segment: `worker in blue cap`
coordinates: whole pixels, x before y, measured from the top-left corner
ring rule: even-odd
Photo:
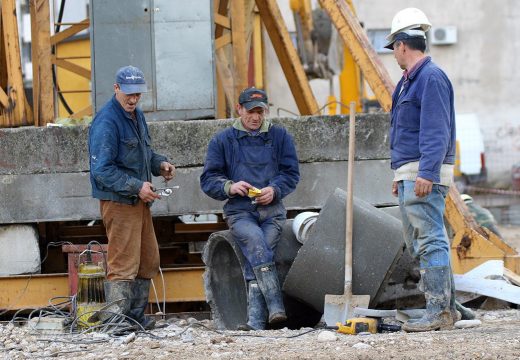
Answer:
[[[143,316],[147,305],[151,279],[159,272],[159,249],[153,226],[150,208],[154,200],[161,197],[153,190],[152,175],[161,176],[167,181],[174,177],[175,168],[165,156],[155,153],[152,148],[152,142],[143,112],[137,106],[143,93],[147,92],[147,86],[143,72],[135,66],[124,66],[117,71],[114,87],[114,95],[95,116],[89,131],[90,177],[93,197],[100,200],[101,217],[105,226],[108,239],[107,270],[107,280],[105,284],[105,294],[109,310],[99,316],[103,320],[108,321],[112,313],[121,314],[131,317],[147,329],[153,328],[155,323],[153,319]]]
[[[246,89],[240,94],[236,110],[240,117],[231,126],[216,134],[209,143],[203,171],[200,180],[202,190],[209,196],[215,199],[227,201],[224,207],[224,215],[233,238],[239,246],[246,260],[244,275],[248,285],[248,322],[239,326],[239,330],[254,330],[265,329],[266,323],[275,324],[287,320],[282,293],[274,261],[274,253],[281,236],[282,228],[286,218],[286,210],[282,200],[289,194],[294,191],[299,180],[299,169],[297,156],[293,140],[285,128],[271,123],[267,118],[269,108],[267,94],[263,90],[252,87]]]

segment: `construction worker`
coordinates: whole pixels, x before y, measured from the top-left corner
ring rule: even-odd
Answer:
[[[469,195],[465,194],[461,194],[461,199],[463,200],[471,214],[474,218],[478,225],[485,227],[502,239],[500,232],[497,227],[497,223],[494,217],[490,211],[482,207],[474,202],[473,198]]]
[[[173,179],[175,168],[166,157],[155,153],[152,149],[152,144],[143,113],[137,106],[142,94],[148,90],[142,70],[132,66],[126,66],[117,70],[113,96],[94,117],[89,133],[90,175],[93,197],[99,199],[101,215],[108,236],[107,273],[107,280],[104,285],[107,304],[112,304],[109,311],[123,314],[131,317],[147,329],[154,327],[154,321],[143,314],[147,305],[151,279],[159,272],[159,249],[153,226],[150,208],[154,200],[160,198],[154,191],[151,181],[152,176],[163,176],[165,180]],[[109,312],[99,315],[104,320],[108,320]]]
[[[203,171],[200,180],[202,190],[209,196],[218,200],[228,200],[224,206],[224,215],[233,238],[239,246],[246,260],[244,276],[248,284],[248,323],[240,326],[239,330],[251,330],[264,329],[267,321],[272,324],[287,320],[280,286],[274,261],[274,253],[280,238],[283,225],[286,219],[286,211],[282,199],[294,191],[299,179],[299,171],[298,160],[292,138],[284,128],[270,123],[266,118],[268,114],[268,98],[264,91],[253,87],[245,89],[240,95],[235,109],[241,118],[234,120],[233,125],[216,134],[209,143]],[[261,193],[252,200],[247,193],[255,188],[261,189]]]
[[[443,220],[445,201],[449,188],[452,183],[455,158],[455,123],[454,94],[452,84],[444,72],[425,55],[426,43],[426,33],[432,26],[421,9],[407,8],[398,12],[394,17],[386,48],[391,49],[398,64],[404,72],[393,93],[390,136],[391,148],[391,166],[394,171],[392,194],[398,196],[407,247],[412,254],[420,260],[421,287],[425,294],[426,302],[426,313],[422,318],[406,322],[403,326],[404,331],[425,331],[449,328],[462,316],[457,308],[452,270],[450,264],[450,248]],[[466,316],[471,316],[470,312],[459,304],[460,309],[465,311]]]

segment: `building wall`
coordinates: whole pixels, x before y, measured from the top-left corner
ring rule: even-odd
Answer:
[[[511,165],[520,160],[520,101],[517,88],[520,78],[520,72],[516,71],[520,61],[520,8],[517,0],[488,1],[484,0],[441,0],[426,2],[411,0],[354,0],[359,19],[363,22],[366,29],[382,29],[389,28],[393,17],[397,11],[407,7],[418,7],[426,13],[433,26],[457,26],[458,38],[456,45],[430,46],[430,54],[435,62],[444,69],[452,81],[456,96],[456,112],[461,113],[476,113],[479,117],[485,144],[487,165],[490,179],[502,183],[509,183]],[[268,64],[268,88],[273,99],[278,99],[274,103],[275,108],[281,107],[297,112],[292,99],[288,87],[276,61],[270,60]],[[378,54],[395,83],[400,79],[401,71],[395,62],[393,54]],[[313,80],[311,83],[320,106],[325,104],[329,86],[323,86],[323,80]],[[291,15],[286,0],[279,0],[280,7],[288,24],[289,30],[293,28]],[[267,50],[267,56],[274,55],[274,51]]]

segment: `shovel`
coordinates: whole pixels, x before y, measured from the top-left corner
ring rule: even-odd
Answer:
[[[348,167],[347,186],[346,221],[346,226],[345,263],[345,276],[344,291],[343,295],[339,295],[325,294],[324,320],[328,326],[333,326],[337,323],[345,324],[347,319],[353,316],[355,307],[367,308],[370,300],[370,295],[352,295],[352,269],[353,265],[352,258],[353,213],[353,178],[355,145],[355,102],[350,102],[350,110]]]

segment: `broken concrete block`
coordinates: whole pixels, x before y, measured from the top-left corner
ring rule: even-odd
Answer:
[[[457,321],[454,325],[455,328],[461,329],[468,328],[472,328],[480,326],[482,324],[480,320],[474,319],[476,320],[463,320]]]
[[[321,210],[320,215],[309,234],[307,240],[298,253],[284,283],[283,288],[287,294],[308,304],[318,311],[323,312],[325,294],[342,294],[344,289],[345,231],[346,207],[346,192],[337,188],[329,197]],[[372,305],[377,303],[379,295],[394,265],[401,256],[403,252],[404,241],[401,223],[395,218],[385,213],[359,198],[354,197],[353,254],[353,294],[370,295]]]
[[[29,225],[7,225],[5,226],[0,226],[0,247],[3,251],[0,251],[0,276],[24,274],[40,273],[40,254],[38,240],[38,236],[34,227]]]

